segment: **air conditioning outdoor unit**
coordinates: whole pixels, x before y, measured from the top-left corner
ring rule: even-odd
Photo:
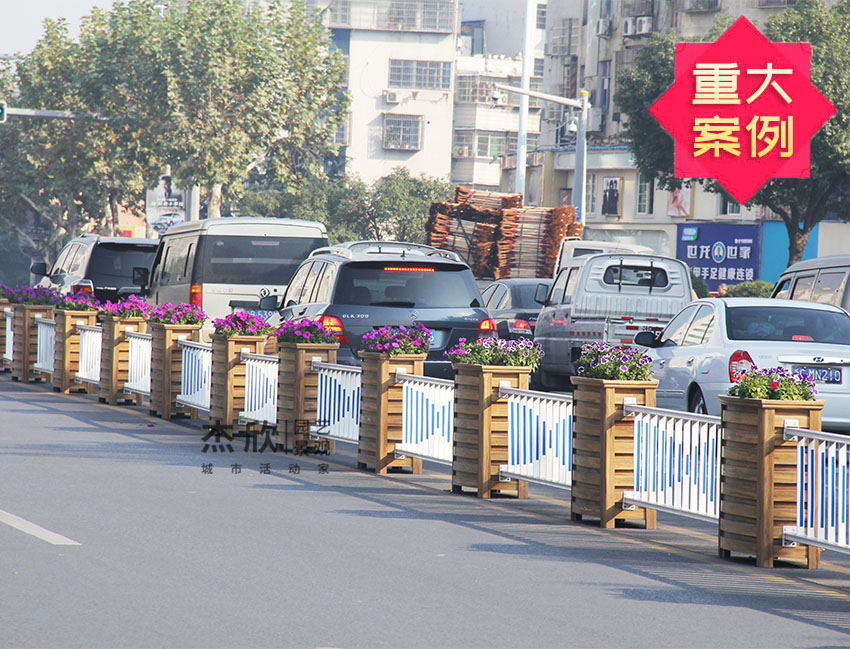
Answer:
[[[468,146],[458,146],[454,148],[454,158],[466,158],[470,157],[470,150]]]
[[[653,20],[651,16],[646,16],[644,17],[638,17],[636,21],[636,34],[648,34],[652,32],[652,20]]]
[[[597,20],[596,25],[595,35],[601,37],[607,37],[609,33],[610,29],[610,19],[605,18]]]
[[[625,18],[623,25],[623,36],[633,36],[636,32],[636,23],[635,18]]]
[[[398,104],[401,100],[401,94],[397,91],[386,90],[384,93],[384,99],[387,104]]]

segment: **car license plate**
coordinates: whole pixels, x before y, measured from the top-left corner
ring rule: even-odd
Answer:
[[[797,373],[817,383],[836,384],[842,382],[842,370],[839,368],[817,367],[797,366],[792,366],[792,372]]]
[[[429,330],[429,349],[433,349],[436,345],[436,338],[435,333],[433,330]]]
[[[274,311],[255,309],[247,309],[246,311],[251,314],[259,317],[264,320],[268,320],[268,319],[274,312]]]

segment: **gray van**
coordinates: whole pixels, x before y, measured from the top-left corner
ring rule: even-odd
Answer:
[[[181,223],[170,228],[160,239],[158,249],[144,283],[144,293],[155,306],[166,303],[192,303],[201,308],[211,319],[220,318],[234,311],[250,311],[262,316],[272,315],[259,310],[259,298],[269,295],[283,295],[296,268],[313,250],[328,245],[326,227],[318,222],[295,219],[248,217],[231,217]],[[212,328],[209,321],[205,329]]]
[[[847,280],[850,269],[850,255],[833,255],[798,262],[790,266],[782,273],[771,294],[771,298],[816,302],[836,305],[850,310],[850,293],[847,289]]]

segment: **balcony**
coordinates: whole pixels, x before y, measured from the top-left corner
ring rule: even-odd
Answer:
[[[687,12],[716,12],[720,10],[720,0],[681,0],[680,10]],[[775,0],[766,0],[770,2]]]
[[[330,28],[420,32],[454,33],[456,21],[456,3],[452,0],[329,0],[307,0],[308,8],[324,11],[326,25]]]
[[[784,8],[794,6],[797,4],[797,0],[759,0],[759,8]]]
[[[580,37],[579,31],[580,25],[579,19],[563,19],[559,25],[555,26],[551,29],[547,52],[551,56],[555,57],[568,56],[576,56],[577,54]]]

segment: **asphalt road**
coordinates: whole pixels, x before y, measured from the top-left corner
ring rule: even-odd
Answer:
[[[751,559],[719,560],[712,526],[662,514],[656,531],[624,527],[609,531],[569,521],[568,493],[531,485],[529,500],[498,498],[489,502],[451,493],[448,468],[427,465],[422,477],[400,472],[383,476],[357,470],[353,449],[341,443],[330,458],[244,451],[244,441],[236,440],[233,452],[205,452],[200,421],[165,422],[147,415],[147,407],[99,405],[93,396],[61,396],[43,387],[15,383],[2,374],[0,392],[0,647],[368,647],[649,647],[850,647],[850,561],[835,553],[824,553],[824,568],[814,572],[786,564],[775,570],[758,570]]]

